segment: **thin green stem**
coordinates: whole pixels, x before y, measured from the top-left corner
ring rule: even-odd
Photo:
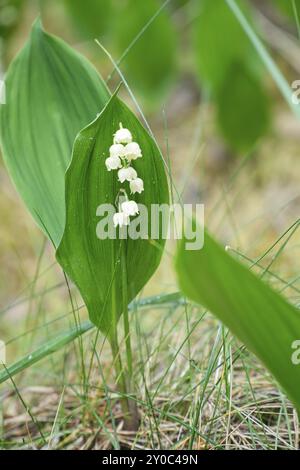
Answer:
[[[121,259],[122,279],[123,313],[124,329],[126,350],[127,364],[129,375],[130,385],[131,389],[132,381],[133,368],[132,365],[132,353],[130,331],[128,313],[128,293],[127,274],[126,251],[126,247],[125,240],[122,240],[121,243],[122,244],[121,251]]]
[[[121,358],[118,337],[118,333],[117,326],[118,322],[116,306],[116,284],[115,279],[113,279],[112,286],[112,325],[111,330],[109,334],[109,338],[113,356],[113,362],[116,373],[116,383],[120,392],[120,400],[122,409],[124,416],[124,421],[128,420],[129,412],[129,407],[127,395],[127,385]],[[115,260],[113,260],[114,266],[115,264]],[[117,255],[120,256],[120,253]]]
[[[121,239],[121,260],[122,282],[122,293],[123,313],[124,329],[126,350],[127,368],[128,372],[127,379],[128,392],[133,393],[133,369],[132,352],[130,330],[129,324],[128,309],[128,289],[127,266],[126,243],[125,239]],[[130,416],[128,421],[126,424],[129,429],[133,430],[137,430],[139,426],[139,415],[136,402],[133,398],[128,398],[128,404],[130,412]]]
[[[128,400],[127,395],[127,389],[126,380],[122,363],[118,341],[117,332],[116,332],[112,336],[110,340],[111,347],[113,356],[113,362],[116,373],[116,383],[118,387],[120,394],[120,401],[122,409],[124,416],[124,422],[127,422],[130,417],[130,412]]]

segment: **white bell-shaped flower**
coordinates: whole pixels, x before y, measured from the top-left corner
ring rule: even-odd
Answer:
[[[121,168],[122,168],[122,164],[120,158],[117,156],[111,156],[105,160],[105,164],[108,171],[115,170]]]
[[[131,167],[127,167],[129,168],[121,168],[118,172],[118,178],[121,183],[126,182],[124,181],[129,181],[129,182],[137,178],[137,172]]]
[[[127,215],[123,212],[118,212],[114,214],[113,219],[114,226],[115,228],[118,226],[120,227],[129,225],[130,221],[129,216]]]
[[[130,189],[132,194],[139,193],[139,194],[143,192],[144,190],[144,183],[142,179],[141,178],[137,178],[131,181],[130,182]]]
[[[109,150],[110,152],[110,157],[115,157],[124,158],[125,156],[125,146],[121,144],[115,144],[111,146]]]
[[[132,142],[132,137],[131,133],[128,129],[124,128],[120,128],[114,135],[114,144],[127,144]]]
[[[139,213],[139,211],[137,203],[134,201],[126,201],[121,204],[122,212],[127,216],[134,216]]]
[[[139,144],[135,142],[131,142],[125,146],[125,155],[128,161],[136,160],[137,158],[141,158],[142,156],[141,148],[140,148]]]

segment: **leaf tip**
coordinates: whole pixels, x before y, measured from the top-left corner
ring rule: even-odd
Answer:
[[[32,28],[31,35],[34,35],[39,33],[44,32],[42,22],[41,16],[39,14],[33,23]]]

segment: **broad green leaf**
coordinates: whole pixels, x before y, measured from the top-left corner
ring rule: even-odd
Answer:
[[[245,345],[259,357],[286,391],[289,397],[300,410],[300,368],[292,363],[293,345],[294,341],[300,339],[300,312],[243,265],[228,254],[209,234],[205,233],[204,249],[197,251],[186,251],[184,239],[180,245],[176,260],[176,268],[182,292],[189,298],[199,303],[216,315]]]
[[[249,40],[224,0],[202,0],[199,4],[199,10],[200,14],[194,23],[193,30],[197,69],[201,82],[214,91],[224,84],[224,80],[228,75],[228,71],[233,63],[244,61],[255,61],[253,49]],[[244,10],[247,3],[243,2]]]
[[[126,263],[120,262],[120,240],[110,238],[103,240],[97,239],[96,230],[101,218],[95,214],[100,204],[114,204],[120,187],[125,187],[129,196],[130,193],[128,185],[118,183],[116,171],[107,172],[105,162],[115,132],[121,123],[132,132],[133,139],[141,145],[143,157],[134,162],[134,167],[146,185],[143,194],[131,196],[137,202],[145,205],[149,210],[151,204],[168,203],[168,187],[162,158],[159,150],[154,142],[131,111],[114,95],[99,117],[79,134],[75,142],[71,164],[66,175],[66,228],[60,245],[57,252],[57,259],[65,271],[77,285],[87,306],[91,321],[107,334],[113,328],[112,317],[118,318],[123,311],[122,302],[125,291],[122,287],[122,267],[126,268],[127,274],[128,303],[136,296],[157,268],[162,254],[164,240],[157,240],[155,244],[151,240],[141,239],[129,239],[125,242],[126,248]]]
[[[93,39],[98,38],[109,28],[112,5],[111,0],[63,0],[67,11],[73,22],[76,29],[81,36],[88,39]]]
[[[114,37],[119,55],[121,55],[126,51],[121,67],[129,81],[130,86],[141,95],[146,105],[151,106],[161,98],[169,89],[175,74],[176,62],[176,45],[177,41],[176,34],[170,15],[165,7],[159,11],[162,6],[157,0],[138,1],[134,0],[127,0],[115,6],[115,18]],[[136,41],[132,45],[129,50],[126,50],[133,41]]]
[[[269,102],[266,92],[257,78],[251,71],[241,63],[234,63],[230,68],[227,75],[219,89],[216,96],[217,116],[217,120],[221,131],[224,137],[231,147],[240,152],[249,150],[256,142],[261,137],[266,133],[270,121]]]
[[[6,78],[7,104],[1,106],[0,117],[0,130],[4,160],[17,189],[31,213],[39,225],[57,246],[62,236],[65,224],[64,177],[66,169],[70,161],[73,142],[78,132],[100,112],[109,98],[109,94],[104,83],[91,64],[62,41],[44,32],[38,20],[33,27],[30,39],[9,68]]]

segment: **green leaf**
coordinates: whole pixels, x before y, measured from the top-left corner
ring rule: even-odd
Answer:
[[[57,246],[62,236],[65,224],[64,177],[66,169],[70,161],[73,142],[78,132],[100,112],[109,98],[109,93],[103,81],[89,62],[60,40],[43,32],[38,20],[34,26],[29,40],[10,67],[6,78],[7,104],[0,107],[0,130],[4,160],[17,189],[36,221]]]
[[[161,5],[157,0],[138,1],[134,0],[129,0],[116,5],[115,16],[114,39],[119,54],[123,54],[126,49],[126,53],[122,62],[125,75],[133,89],[141,95],[146,105],[152,106],[167,93],[174,78],[176,65],[176,46],[177,40],[175,30],[170,17],[165,8],[160,11]],[[128,46],[138,37],[137,42],[136,40],[127,51]]]
[[[228,71],[232,63],[244,61],[255,60],[252,48],[250,42],[239,23],[237,21],[224,0],[202,0],[199,4],[199,8],[200,14],[194,23],[193,30],[197,69],[200,79],[206,86],[214,91],[223,85],[224,80],[228,75]],[[246,3],[243,3],[244,8]]]
[[[121,123],[132,132],[133,139],[139,143],[144,157],[135,161],[133,166],[144,181],[145,189],[142,194],[130,197],[150,209],[151,204],[168,203],[168,187],[162,158],[159,149],[131,111],[114,95],[99,117],[79,134],[75,142],[71,164],[66,175],[66,205],[67,215],[65,232],[57,252],[57,259],[65,271],[77,285],[86,304],[91,321],[105,333],[114,328],[113,318],[119,318],[123,309],[122,304],[125,293],[129,303],[137,295],[157,268],[163,251],[164,240],[160,239],[154,243],[150,240],[129,238],[126,242],[126,264],[120,261],[120,240],[108,238],[104,240],[97,239],[96,231],[100,218],[96,214],[99,204],[114,204],[120,188],[126,186],[118,183],[116,171],[107,172],[105,165],[114,134]],[[127,294],[122,285],[122,266],[127,272]],[[129,187],[125,188],[129,196]]]
[[[109,27],[112,7],[111,0],[63,0],[66,8],[78,33],[84,38],[91,39],[99,38]]]
[[[223,136],[233,149],[240,152],[249,150],[256,142],[261,137],[265,134],[268,128],[270,119],[269,106],[269,101],[266,93],[260,82],[254,74],[246,67],[241,63],[236,63],[231,66],[225,79],[218,91],[216,98],[217,112],[217,121]]]
[[[205,233],[204,249],[197,251],[185,251],[184,239],[179,248],[176,261],[176,268],[182,292],[191,299],[199,303],[216,315],[245,345],[259,357],[286,391],[289,397],[300,410],[300,368],[292,363],[292,343],[300,338],[300,312],[243,265],[225,252],[224,248],[214,241],[209,234]]]

